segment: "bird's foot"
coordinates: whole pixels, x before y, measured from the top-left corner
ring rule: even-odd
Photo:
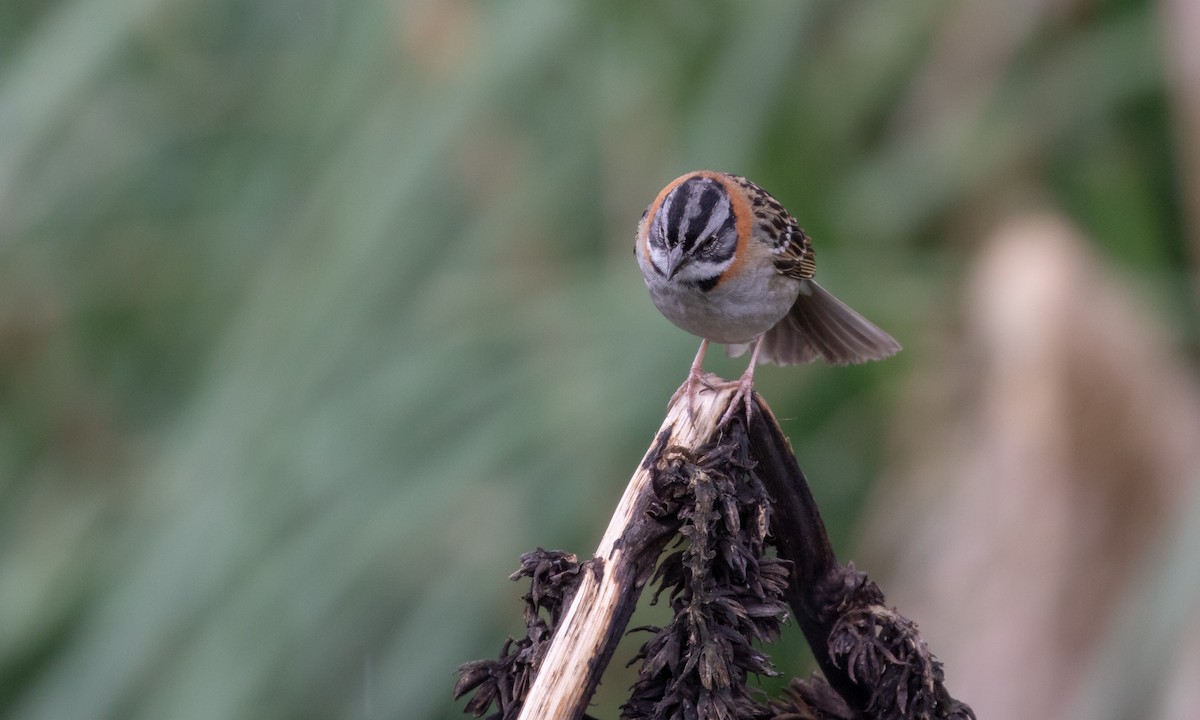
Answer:
[[[725,385],[725,387],[736,387],[736,390],[729,402],[728,406],[717,425],[718,429],[722,428],[734,417],[740,404],[744,406],[745,412],[745,419],[748,425],[752,414],[754,389],[753,388],[753,372],[754,364],[736,381]]]
[[[669,401],[672,406],[683,396],[685,401],[689,418],[694,421],[696,414],[696,399],[699,393],[704,390],[713,391],[720,389],[719,385],[714,383],[710,378],[715,377],[709,373],[705,373],[699,366],[693,366],[689,371],[687,379],[673,395]]]
[[[734,416],[740,402],[745,406],[745,420],[748,425],[752,415],[753,399],[754,394],[753,385],[753,377],[763,342],[763,336],[759,336],[755,341],[753,350],[747,368],[735,384],[736,390],[725,412],[717,425],[718,429],[725,426]]]

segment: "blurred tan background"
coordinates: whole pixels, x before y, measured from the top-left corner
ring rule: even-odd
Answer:
[[[820,502],[840,557],[871,573],[946,663],[949,688],[985,718],[1200,718],[1200,432],[1196,276],[1200,253],[1200,3],[1111,0],[572,3],[444,0],[9,0],[0,6],[0,718],[455,718],[461,710],[449,697],[457,664],[492,655],[520,628],[520,586],[505,578],[535,545],[590,553],[698,344],[650,304],[631,252],[636,219],[661,186],[684,171],[706,167],[746,174],[772,192],[816,239],[821,282],[906,345],[896,359],[859,368],[763,368],[757,386],[782,419]],[[593,712],[613,718],[632,677],[621,648]],[[785,674],[811,670],[794,627],[770,653]],[[713,353],[710,369],[734,377],[743,366]]]

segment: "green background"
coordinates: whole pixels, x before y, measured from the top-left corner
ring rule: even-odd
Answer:
[[[590,553],[698,344],[652,308],[631,252],[637,218],[662,185],[685,171],[706,167],[745,174],[777,196],[816,240],[821,282],[906,345],[895,359],[858,368],[762,368],[757,386],[781,418],[812,481],[840,556],[853,559],[865,500],[888,461],[893,427],[907,424],[904,383],[934,363],[962,320],[956,298],[986,233],[1006,215],[1048,205],[1072,219],[1110,269],[1144,290],[1156,315],[1189,353],[1197,341],[1179,145],[1198,129],[1174,126],[1156,6],[1141,2],[1020,3],[995,26],[960,21],[969,2],[535,2],[264,0],[9,0],[0,6],[0,718],[453,718],[461,711],[449,696],[458,663],[495,655],[506,635],[520,633],[520,586],[507,580],[521,553],[538,546]],[[631,677],[623,644],[594,713],[612,718]],[[809,672],[795,627],[772,654],[787,674]],[[712,352],[709,368],[733,378],[744,365]],[[972,47],[988,62],[939,62]]]

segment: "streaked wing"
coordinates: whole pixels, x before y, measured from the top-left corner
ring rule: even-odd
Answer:
[[[755,234],[772,246],[775,254],[775,264],[780,273],[798,279],[808,279],[813,277],[815,272],[815,256],[810,238],[783,206],[767,192],[756,184],[741,176],[732,176],[738,184],[746,190],[756,217]]]

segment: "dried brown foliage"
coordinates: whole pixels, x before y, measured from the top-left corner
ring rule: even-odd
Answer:
[[[639,676],[622,711],[623,720],[717,720],[737,718],[760,720],[835,720],[853,718],[975,718],[970,708],[948,695],[941,667],[911,622],[886,605],[882,591],[866,575],[836,561],[806,481],[771,413],[760,400],[749,428],[740,416],[703,447],[695,450],[664,445],[665,433],[647,458],[653,494],[635,523],[646,523],[653,533],[631,528],[625,538],[661,538],[664,531],[677,533],[676,545],[658,564],[654,602],[665,596],[672,610],[672,621],[664,627],[638,628],[654,633],[630,663],[641,662]],[[581,567],[572,555],[539,550],[523,557],[522,569],[512,578],[531,577],[525,608],[526,638],[506,643],[500,659],[464,664],[455,692],[458,697],[475,690],[465,710],[480,717],[495,703],[494,720],[514,719],[574,591]],[[762,646],[778,636],[790,611],[808,640],[824,676],[791,681],[782,698],[769,699],[748,684],[751,675],[778,675]],[[590,672],[601,673],[608,656],[596,658]]]

